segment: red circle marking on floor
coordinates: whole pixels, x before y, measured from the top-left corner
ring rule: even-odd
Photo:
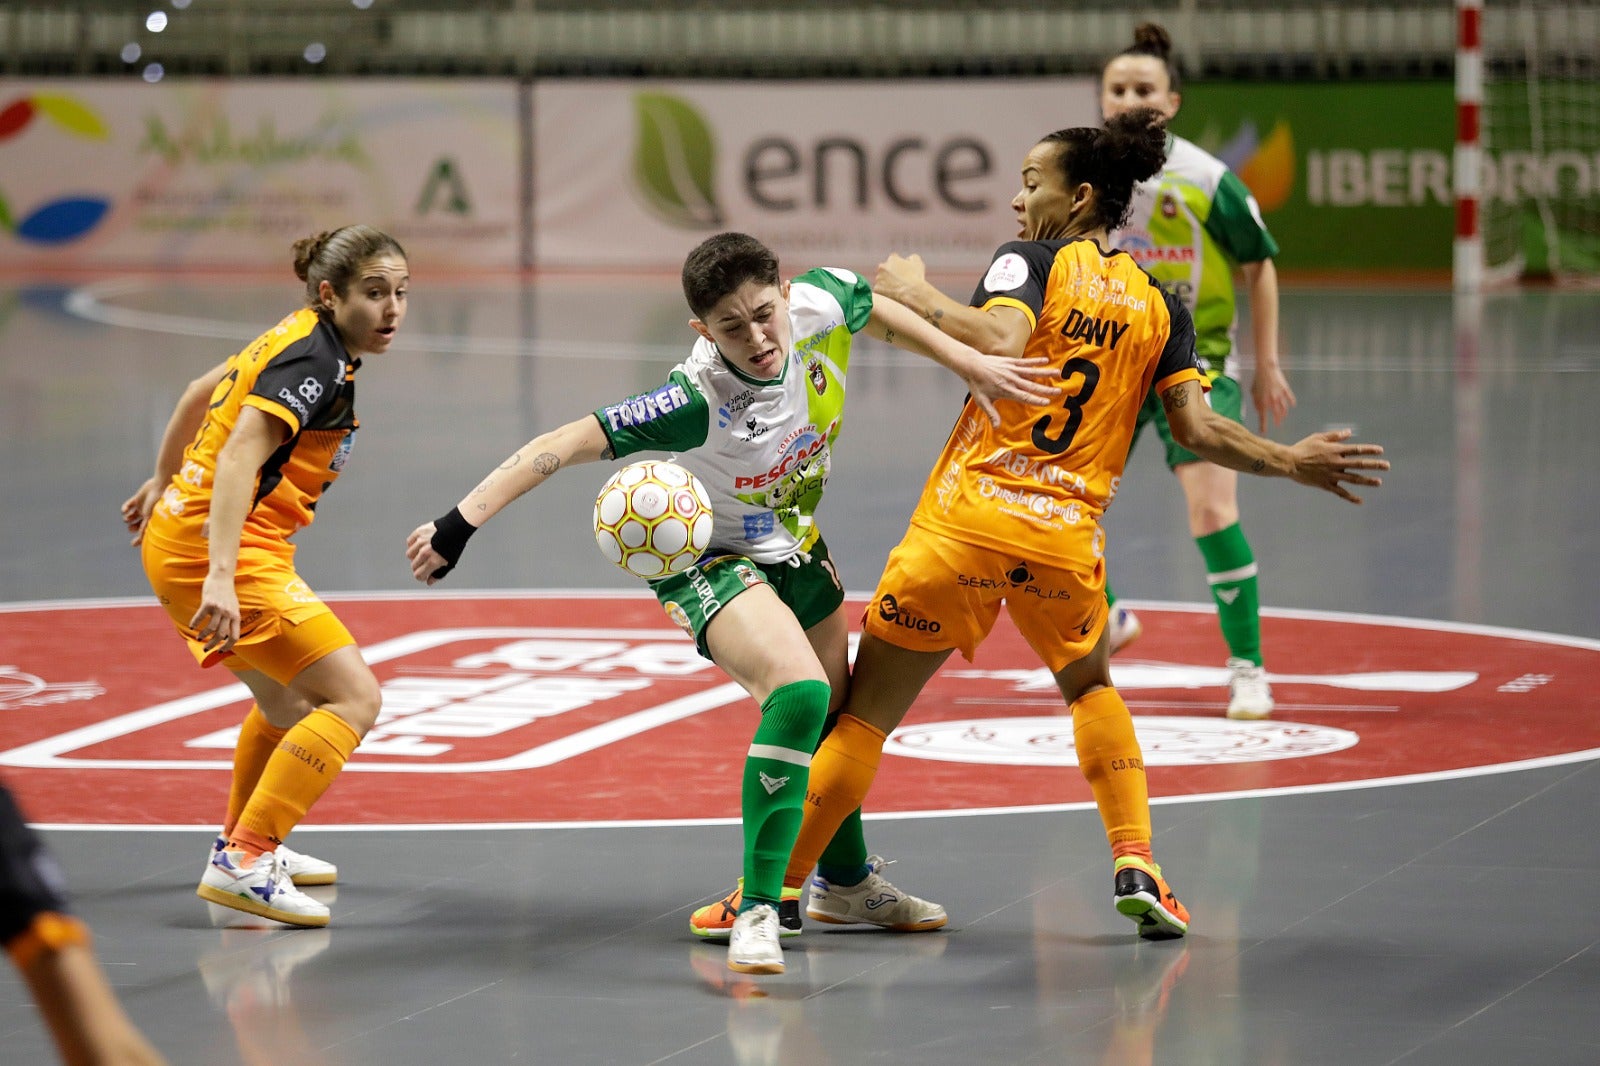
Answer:
[[[507,824],[737,819],[740,765],[755,724],[755,705],[702,659],[650,597],[563,593],[329,597],[359,640],[385,688],[385,715],[307,825]],[[1272,611],[1262,621],[1278,710],[1269,723],[1228,723],[1222,643],[1211,615],[1171,605],[1140,608],[1145,635],[1113,665],[1145,746],[1152,796],[1168,798],[1311,788],[1466,772],[1539,760],[1572,760],[1600,755],[1600,642],[1484,627],[1343,615]],[[0,772],[39,824],[215,825],[226,799],[233,731],[251,704],[224,669],[199,670],[158,608],[132,600],[0,606]],[[1088,803],[1089,793],[1072,761],[1070,717],[1021,638],[1003,617],[972,665],[954,658],[934,680],[888,747],[869,811],[950,813]]]

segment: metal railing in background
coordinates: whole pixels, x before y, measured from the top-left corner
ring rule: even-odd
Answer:
[[[357,75],[746,77],[1031,75],[1091,72],[1129,41],[1133,24],[1144,17],[1161,21],[1173,32],[1189,76],[1281,77],[1444,76],[1453,59],[1453,9],[1442,0],[1407,0],[1382,5],[1321,0],[1254,0],[1250,3],[1180,0],[1126,6],[1098,0],[1044,4],[997,0],[981,4],[930,0],[810,0],[806,2],[672,3],[661,0],[478,0],[470,5],[439,0],[187,0],[24,0],[0,4],[0,74],[128,76],[155,62],[174,75]]]

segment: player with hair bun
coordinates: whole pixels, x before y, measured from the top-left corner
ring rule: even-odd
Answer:
[[[395,239],[370,226],[354,225],[300,239],[293,244],[294,273],[305,285],[306,304],[186,388],[165,428],[152,475],[121,508],[153,589],[201,666],[226,665],[255,697],[237,740],[227,812],[197,893],[210,902],[298,926],[326,926],[330,911],[295,885],[333,883],[337,867],[286,848],[284,840],[341,770],[379,714],[380,687],[348,630],[295,572],[293,534],[313,521],[316,503],[342,472],[355,437],[354,376],[364,357],[386,353],[406,314],[409,280],[406,254]]]
[[[1111,681],[1104,577],[1105,536],[1099,521],[1116,490],[1142,402],[1159,395],[1177,440],[1214,462],[1265,476],[1284,476],[1359,503],[1343,484],[1379,485],[1369,472],[1388,468],[1379,446],[1347,443],[1348,430],[1317,433],[1288,448],[1210,411],[1189,310],[1108,240],[1128,215],[1136,185],[1160,171],[1167,146],[1160,115],[1146,108],[1112,116],[1102,128],[1070,128],[1045,136],[1025,157],[1015,200],[1021,238],[1000,247],[967,306],[928,284],[920,257],[892,256],[879,267],[874,287],[958,339],[998,356],[1042,358],[1057,371],[1063,390],[1056,404],[1042,410],[1000,401],[998,424],[966,405],[930,474],[905,536],[891,554],[866,614],[846,706],[812,763],[805,815],[784,883],[802,885],[841,821],[860,806],[875,776],[885,740],[953,650],[970,660],[1005,605],[1018,629],[1052,674],[1071,711],[1078,764],[1090,786],[1112,849],[1114,905],[1148,939],[1183,936],[1190,920],[1154,861],[1146,772],[1129,710]],[[809,915],[825,910],[835,888],[823,872],[812,882]]]
[[[1167,135],[1167,159],[1160,173],[1136,187],[1131,218],[1110,237],[1188,308],[1195,322],[1196,348],[1211,384],[1211,407],[1235,421],[1242,421],[1242,400],[1233,345],[1236,306],[1233,273],[1236,266],[1249,290],[1255,365],[1250,391],[1262,434],[1285,419],[1296,400],[1281,368],[1278,346],[1278,281],[1272,257],[1279,251],[1248,188],[1222,161],[1181,137]],[[1165,446],[1165,460],[1185,492],[1190,530],[1205,563],[1223,637],[1229,649],[1230,695],[1228,718],[1259,719],[1270,716],[1274,699],[1262,665],[1257,562],[1240,524],[1236,472],[1205,460],[1174,438],[1158,397],[1150,396],[1140,412],[1134,440],[1147,423],[1153,423]],[[1181,82],[1168,33],[1156,23],[1142,23],[1135,29],[1133,44],[1106,63],[1102,77],[1101,108],[1107,122],[1133,108],[1153,108],[1169,123],[1181,104]],[[1118,606],[1109,584],[1113,655],[1137,637],[1142,627],[1131,611]]]

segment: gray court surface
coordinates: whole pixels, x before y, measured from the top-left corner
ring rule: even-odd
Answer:
[[[746,979],[725,970],[723,950],[686,935],[689,911],[728,886],[740,853],[733,825],[400,832],[307,828],[295,843],[341,864],[331,927],[314,931],[219,926],[193,892],[210,839],[193,831],[46,831],[128,1011],[174,1063],[858,1064],[1591,1064],[1600,1061],[1600,920],[1583,895],[1600,866],[1592,824],[1600,783],[1592,760],[1507,773],[1370,789],[1156,806],[1156,850],[1195,921],[1187,941],[1142,944],[1112,909],[1106,840],[1093,811],[872,820],[868,837],[896,882],[948,907],[948,930],[911,936],[806,927],[780,977]],[[1283,300],[1286,364],[1301,402],[1279,439],[1344,424],[1387,446],[1396,469],[1359,510],[1286,484],[1245,481],[1241,493],[1267,605],[1478,623],[1600,639],[1594,564],[1600,458],[1590,401],[1600,383],[1600,294],[1533,290],[1491,297],[1474,310],[1441,290],[1289,288]],[[690,339],[674,279],[439,283],[419,271],[403,340],[360,372],[356,457],[300,541],[301,573],[320,591],[411,589],[401,547],[410,528],[441,513],[522,441],[605,401],[658,383]],[[0,601],[149,595],[116,508],[147,473],[156,441],[181,387],[298,303],[286,269],[284,281],[143,279],[0,286],[0,475],[6,507],[0,547]],[[870,590],[962,398],[960,383],[910,357],[868,345],[853,370],[845,436],[821,517],[848,588]],[[594,552],[587,525],[598,469],[561,475],[477,537],[451,588],[622,588],[630,582]],[[1109,521],[1114,578],[1125,597],[1201,603],[1208,593],[1177,488],[1148,437],[1136,453]],[[49,1044],[21,984],[0,972],[0,1063],[50,1062]]]

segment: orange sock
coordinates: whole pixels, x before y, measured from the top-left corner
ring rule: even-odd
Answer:
[[[1143,857],[1147,857],[1152,833],[1148,799],[1148,787],[1142,756],[1125,702],[1114,688],[1106,687],[1082,697],[1072,704],[1075,746],[1079,765],[1091,788],[1115,856],[1140,853],[1136,847],[1143,845]]]
[[[268,761],[287,731],[273,726],[264,716],[258,707],[254,705],[241,726],[235,752],[226,817],[223,826],[223,836],[227,837],[235,829],[240,815],[255,788]]]
[[[320,708],[313,711],[286,733],[269,759],[229,841],[249,845],[248,833],[279,845],[340,772],[361,739],[350,725],[333,713]]]
[[[849,714],[841,714],[832,730],[813,756],[801,828],[792,851],[784,880],[785,887],[801,887],[821,855],[846,817],[859,807],[870,789],[878,768],[886,735],[875,727]]]

